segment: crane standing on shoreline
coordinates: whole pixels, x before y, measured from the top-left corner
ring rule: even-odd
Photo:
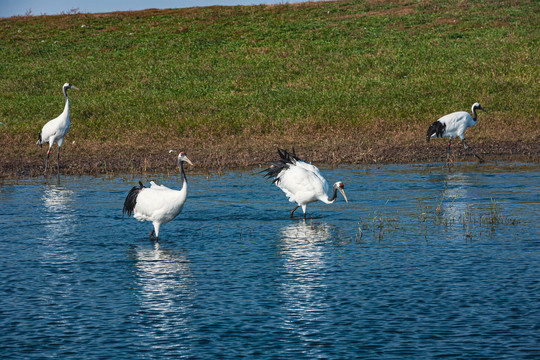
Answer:
[[[49,143],[49,148],[48,148],[44,172],[46,172],[51,148],[55,141],[58,145],[57,160],[57,168],[59,174],[59,152],[65,136],[70,128],[69,109],[69,101],[67,91],[70,89],[80,90],[68,83],[63,84],[63,93],[65,97],[65,106],[63,112],[56,118],[46,123],[43,127],[38,136],[38,140],[36,144],[42,146],[43,143]]]
[[[464,148],[469,151],[482,162],[484,161],[481,157],[476,154],[466,143],[464,139],[464,133],[467,128],[476,125],[477,117],[476,108],[487,113],[478,102],[473,104],[471,109],[473,116],[464,111],[455,112],[442,117],[433,123],[431,125],[428,129],[426,139],[428,143],[431,137],[448,137],[449,139],[447,150],[447,164],[449,167],[454,164],[450,157],[450,148],[451,140],[456,137],[459,137],[462,141]]]

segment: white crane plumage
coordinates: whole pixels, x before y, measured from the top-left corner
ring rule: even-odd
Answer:
[[[51,120],[44,125],[38,136],[38,140],[36,144],[42,146],[43,143],[49,143],[49,148],[48,148],[45,166],[45,171],[46,173],[50,152],[55,140],[58,146],[57,159],[57,167],[59,173],[59,152],[65,136],[70,128],[69,109],[69,101],[67,91],[70,89],[80,90],[68,83],[63,84],[63,93],[65,97],[65,106],[63,111],[59,116],[52,120]]]
[[[133,214],[134,218],[140,221],[150,221],[154,225],[149,237],[153,240],[158,240],[160,225],[171,221],[181,212],[185,203],[187,196],[187,180],[183,166],[184,162],[193,165],[184,152],[180,152],[177,159],[182,181],[182,188],[179,190],[174,190],[162,185],[158,185],[151,181],[149,188],[145,187],[139,180],[139,186],[134,186],[128,194],[124,202],[123,213],[129,216]]]
[[[292,219],[295,210],[301,207],[306,218],[306,210],[307,204],[317,201],[321,201],[327,204],[333,204],[337,197],[337,191],[340,191],[347,203],[348,201],[344,191],[344,187],[343,183],[339,181],[333,184],[331,196],[329,185],[316,166],[306,163],[298,158],[293,150],[292,154],[282,149],[278,149],[278,153],[280,157],[280,161],[270,162],[270,167],[264,170],[267,178],[274,178],[273,183],[285,193],[290,202],[296,202],[297,206],[289,213]]]
[[[466,143],[464,139],[464,133],[466,129],[475,125],[477,120],[477,116],[476,109],[481,110],[487,113],[477,101],[472,106],[471,110],[473,117],[465,111],[460,111],[445,115],[433,123],[428,129],[426,138],[428,143],[431,137],[445,137],[449,138],[447,150],[447,163],[449,166],[452,161],[450,157],[450,145],[453,138],[458,137],[462,140],[463,145],[465,149],[470,151],[474,156],[478,158],[481,163],[484,160],[476,154]]]

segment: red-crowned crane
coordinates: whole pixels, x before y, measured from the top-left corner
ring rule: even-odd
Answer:
[[[69,83],[65,83],[63,86],[63,93],[65,97],[65,106],[63,111],[59,116],[52,120],[51,120],[44,125],[38,136],[38,140],[36,144],[42,146],[43,143],[49,143],[49,148],[48,148],[44,172],[46,172],[50,153],[53,144],[56,142],[58,146],[57,157],[57,168],[59,174],[59,152],[65,136],[70,128],[69,109],[69,101],[67,92],[69,89],[80,90]]]
[[[282,149],[277,149],[281,160],[270,162],[270,168],[263,170],[268,178],[275,178],[272,182],[284,192],[290,202],[297,203],[297,205],[290,213],[291,219],[297,207],[301,207],[304,213],[304,218],[306,218],[306,210],[307,204],[317,201],[321,201],[327,204],[333,204],[337,197],[337,191],[340,191],[347,203],[348,201],[344,191],[344,185],[340,181],[333,184],[331,195],[329,185],[316,166],[307,163],[299,159],[294,152],[290,153]]]
[[[158,240],[160,225],[171,221],[181,212],[185,203],[187,196],[187,179],[183,168],[184,162],[193,165],[184,152],[180,152],[177,159],[181,177],[183,182],[181,190],[174,190],[162,185],[158,185],[151,181],[149,188],[145,187],[139,180],[139,186],[134,186],[128,194],[125,200],[123,210],[123,214],[127,213],[130,217],[132,213],[134,218],[140,221],[150,221],[154,225],[149,237],[153,240]]]
[[[450,157],[450,146],[452,138],[459,137],[462,141],[463,145],[465,149],[470,151],[474,156],[478,158],[481,163],[484,160],[474,152],[466,143],[464,139],[464,133],[467,128],[476,125],[477,117],[476,109],[481,110],[487,113],[478,102],[473,104],[471,109],[473,116],[464,111],[455,112],[442,117],[433,123],[428,129],[426,138],[428,143],[431,137],[448,137],[449,139],[447,150],[447,165],[454,164]]]

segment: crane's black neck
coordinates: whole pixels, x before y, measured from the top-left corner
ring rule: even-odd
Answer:
[[[63,90],[64,95],[66,100],[68,100],[68,97],[67,92],[68,88],[66,87],[64,87]]]
[[[475,123],[477,120],[477,114],[476,109],[477,109],[476,107],[472,107],[472,111],[473,115],[472,118]]]
[[[187,179],[186,175],[184,171],[183,164],[184,162],[182,160],[178,160],[178,164],[181,176],[181,177],[185,183],[187,183]]]
[[[334,185],[333,188],[333,192],[332,197],[328,198],[329,201],[335,201],[335,200],[337,197],[337,193],[338,187]]]

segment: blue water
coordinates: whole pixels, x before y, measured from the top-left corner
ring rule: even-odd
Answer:
[[[159,244],[148,239],[152,224],[121,217],[123,202],[128,191],[139,179],[179,187],[179,176],[71,177],[69,176],[0,181],[0,328],[0,353],[3,358],[177,358],[204,359],[249,357],[294,359],[367,357],[372,358],[522,358],[540,355],[540,165],[511,163],[493,165],[462,164],[450,173],[440,165],[372,166],[321,168],[329,182],[343,181],[350,202],[346,204],[340,196],[334,205],[309,204],[307,220],[287,218],[293,205],[255,169],[214,174],[188,170],[189,192],[187,204],[178,218],[161,227]]]

